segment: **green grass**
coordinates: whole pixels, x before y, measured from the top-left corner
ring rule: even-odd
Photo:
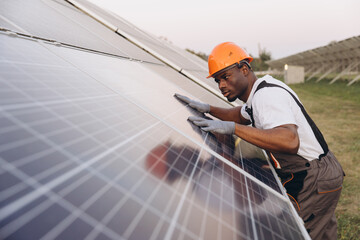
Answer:
[[[338,239],[360,239],[360,180],[359,176],[360,170],[360,81],[357,82],[350,86],[346,86],[347,82],[339,81],[329,85],[329,80],[323,80],[317,83],[313,79],[303,84],[295,84],[290,86],[299,96],[305,107],[322,132],[330,148],[336,155],[346,174],[343,186],[342,194],[336,212],[338,223]]]
[[[338,239],[341,240],[347,240],[349,239],[354,240],[358,240],[360,235],[360,216],[353,215],[342,213],[340,218],[339,216],[338,219]]]

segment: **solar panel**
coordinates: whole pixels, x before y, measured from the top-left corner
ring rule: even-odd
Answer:
[[[135,61],[130,58],[86,51],[82,48],[51,44],[47,41],[34,41],[33,37],[16,36],[0,29],[0,148],[0,238],[5,239],[309,239],[294,210],[260,150],[231,136],[219,136],[204,132],[186,120],[188,116],[199,114],[172,96],[177,92],[221,106],[228,106],[225,102],[164,64],[148,61]],[[79,11],[63,2],[72,11]],[[134,47],[129,53],[140,50]]]
[[[68,1],[79,7],[84,11],[98,20],[103,20],[108,24],[112,25],[114,31],[135,43],[149,52],[157,55],[163,61],[167,63],[178,71],[188,76],[193,80],[212,89],[213,90],[218,88],[217,82],[207,80],[206,77],[208,76],[207,63],[196,56],[191,54],[184,50],[181,50],[169,43],[160,41],[152,35],[138,28],[118,15],[104,11],[95,5],[84,0],[70,0]],[[235,101],[237,104],[241,103],[240,99]],[[221,94],[218,95],[222,97]]]
[[[10,30],[21,30],[20,32],[42,38],[54,40],[58,42],[101,52],[153,62],[160,63],[159,61],[142,51],[140,51],[134,45],[119,37],[110,30],[106,28],[96,21],[85,14],[79,11],[64,1],[38,0],[20,1],[22,0],[16,0],[12,1],[2,1],[1,5],[0,14],[2,17],[1,22],[5,22],[7,25],[11,24]]]

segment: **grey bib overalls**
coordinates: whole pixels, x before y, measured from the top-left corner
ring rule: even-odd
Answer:
[[[306,228],[312,239],[337,239],[337,225],[334,212],[340,196],[344,174],[341,166],[331,151],[329,151],[327,144],[322,134],[305,110],[303,106],[297,98],[289,91],[281,86],[263,81],[258,86],[254,94],[262,88],[271,87],[275,87],[282,88],[290,94],[301,110],[323,150],[323,153],[316,159],[310,161],[296,154],[273,153],[267,152],[269,158],[280,163],[281,168],[276,170],[286,190],[288,195],[299,215],[303,219]],[[252,107],[246,109],[251,118],[252,124],[255,128],[255,124],[252,112]]]

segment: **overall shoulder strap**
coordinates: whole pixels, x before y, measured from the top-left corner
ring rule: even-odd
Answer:
[[[287,91],[292,97],[300,108],[307,121],[311,128],[317,140],[321,146],[324,152],[324,153],[319,156],[319,160],[324,154],[325,156],[328,152],[328,146],[322,134],[314,122],[307,113],[304,107],[303,106],[294,94],[292,93],[287,89],[281,86],[275,84],[269,83],[265,82],[267,81],[262,81],[258,86],[255,91],[254,94],[259,90],[262,88],[267,87],[278,87],[283,89]],[[253,117],[252,112],[252,108],[248,108],[249,110],[250,111],[246,110],[250,116],[252,121],[253,127],[254,125],[254,121]]]

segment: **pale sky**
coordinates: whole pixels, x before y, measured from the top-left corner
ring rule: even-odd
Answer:
[[[222,42],[231,41],[243,47],[254,56],[258,56],[258,45],[271,52],[273,60],[303,51],[326,45],[332,41],[337,41],[360,35],[360,0],[267,0],[183,0],[179,1],[163,0],[89,0],[103,8],[109,9],[139,28],[159,37],[164,36],[175,45],[182,48],[188,48],[199,52],[210,53],[214,46]]]

